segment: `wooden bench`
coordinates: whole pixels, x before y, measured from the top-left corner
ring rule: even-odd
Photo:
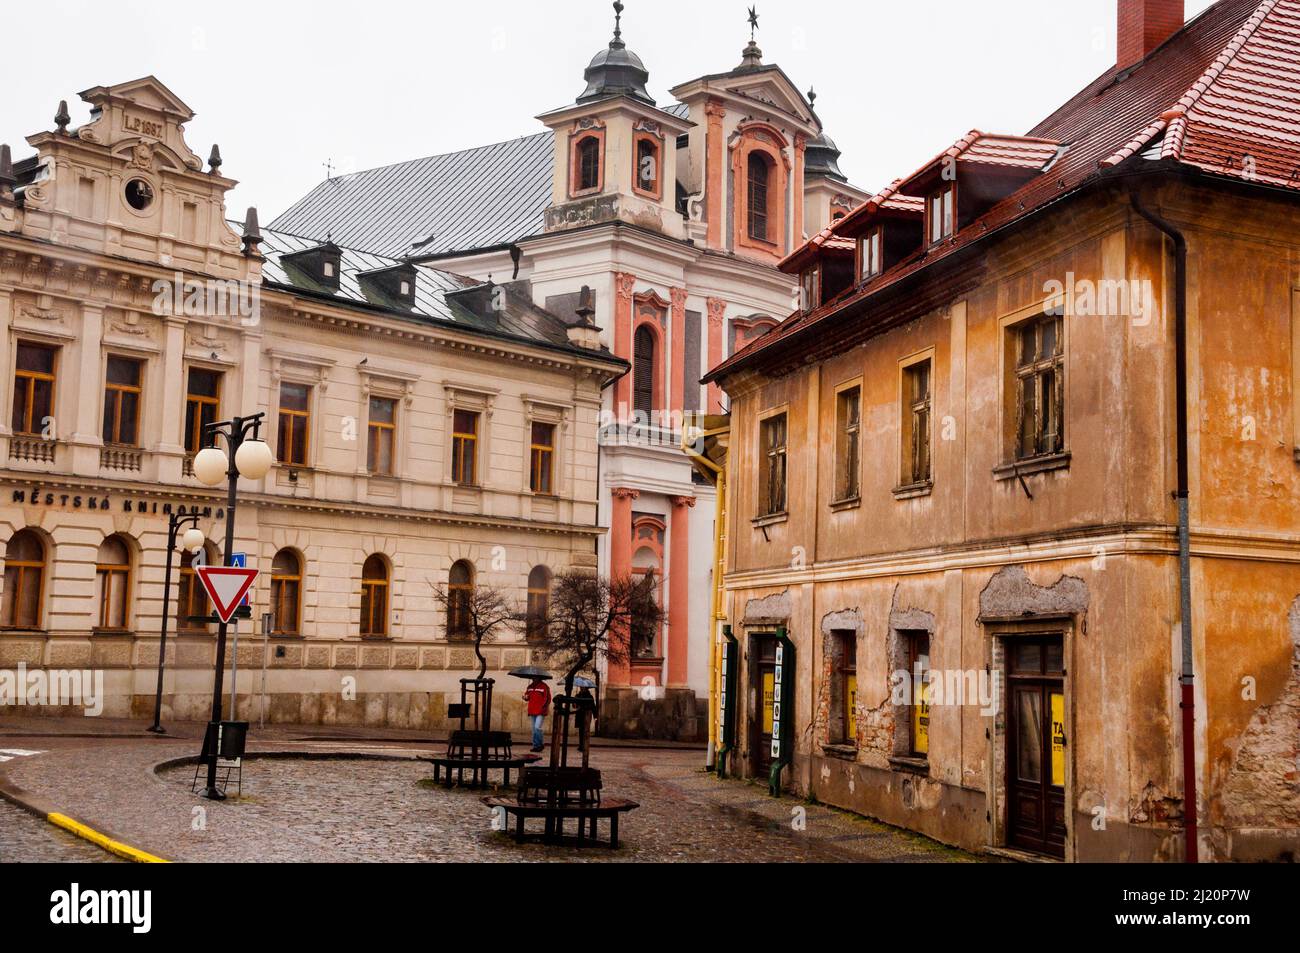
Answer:
[[[549,803],[553,801],[566,806],[574,803],[582,805],[597,804],[601,801],[602,784],[600,772],[596,769],[576,767],[552,767],[545,765],[528,767],[521,772],[517,798],[520,803]]]
[[[602,818],[609,823],[609,849],[617,849],[619,816],[640,806],[635,802],[619,799],[605,799],[595,803],[572,803],[550,806],[542,801],[521,801],[508,797],[485,797],[482,801],[494,811],[502,810],[506,818],[505,830],[509,831],[513,819],[513,835],[516,843],[522,843],[529,835],[525,822],[532,818],[543,818],[545,823],[541,837],[544,843],[558,843],[563,842],[565,821],[571,818],[578,820],[577,840],[580,844],[599,843],[598,823]]]
[[[511,782],[511,770],[521,770],[539,760],[539,756],[531,754],[517,756],[512,753],[513,740],[509,732],[499,731],[480,732],[462,729],[450,732],[445,755],[420,758],[434,765],[434,782],[450,788],[453,784],[464,786],[466,772],[470,773],[470,786],[480,788],[490,785],[489,772],[500,769],[503,773],[502,785],[509,786]]]

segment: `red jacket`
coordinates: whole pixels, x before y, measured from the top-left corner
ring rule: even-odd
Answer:
[[[546,715],[551,699],[551,691],[545,683],[536,683],[529,686],[526,690],[523,697],[528,703],[528,716]]]

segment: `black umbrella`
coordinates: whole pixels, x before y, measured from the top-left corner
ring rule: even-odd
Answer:
[[[511,670],[508,674],[515,677],[530,679],[540,679],[546,681],[552,680],[553,676],[548,672],[536,666],[527,666]]]

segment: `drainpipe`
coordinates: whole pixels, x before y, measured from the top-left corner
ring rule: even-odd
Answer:
[[[1195,712],[1189,508],[1188,392],[1187,323],[1187,243],[1183,234],[1165,219],[1145,208],[1135,193],[1130,196],[1134,210],[1173,242],[1175,251],[1175,305],[1177,476],[1178,485],[1175,494],[1178,511],[1179,577],[1182,656],[1181,693],[1185,836],[1185,862],[1198,863],[1196,762],[1195,753]]]

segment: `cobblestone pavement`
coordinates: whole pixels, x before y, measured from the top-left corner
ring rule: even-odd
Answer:
[[[515,844],[506,834],[492,830],[491,815],[476,792],[430,787],[430,766],[412,759],[418,752],[402,741],[257,742],[252,747],[296,754],[291,758],[251,758],[244,767],[244,799],[215,805],[190,793],[193,766],[151,771],[156,762],[195,754],[192,739],[42,738],[45,754],[0,766],[0,777],[43,802],[138,848],[178,861],[458,861],[711,862],[958,861],[972,858],[911,834],[793,799],[770,800],[761,787],[738,781],[720,782],[701,770],[702,753],[691,750],[601,749],[593,752],[593,763],[603,771],[607,796],[631,798],[642,805],[620,824],[621,851]],[[14,857],[60,848],[42,845],[35,831],[8,835],[7,817],[0,815],[0,846],[10,837]]]
[[[101,863],[118,861],[116,857],[90,844],[7,802],[0,801],[0,863],[31,862],[76,863]]]

